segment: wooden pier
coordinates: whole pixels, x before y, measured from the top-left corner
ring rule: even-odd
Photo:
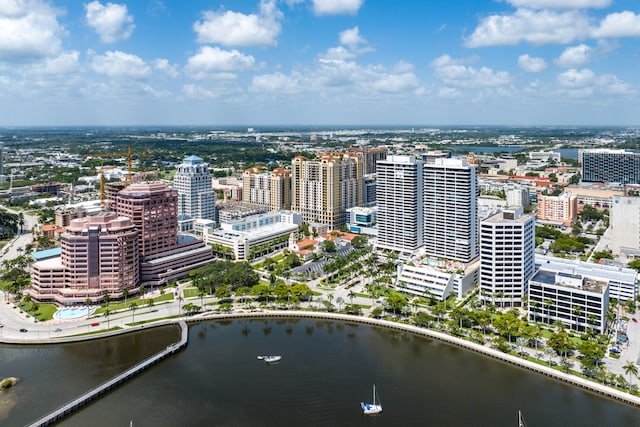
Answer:
[[[146,359],[113,378],[84,393],[48,414],[29,424],[28,427],[35,427],[48,426],[57,422],[113,389],[153,365],[186,347],[188,340],[188,327],[185,321],[180,321],[178,324],[181,329],[181,337],[179,341],[168,346],[160,352]]]

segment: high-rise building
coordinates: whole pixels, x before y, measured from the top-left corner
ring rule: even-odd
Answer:
[[[164,253],[173,249],[177,246],[177,228],[178,194],[175,189],[171,189],[161,182],[152,182],[148,183],[135,183],[120,191],[116,196],[115,211],[121,216],[130,218],[139,231],[139,247],[143,261],[163,256]]]
[[[528,188],[522,186],[516,185],[509,185],[505,190],[506,201],[508,206],[521,206],[524,208],[530,206],[530,199],[529,192]]]
[[[527,295],[528,282],[534,272],[535,261],[534,257],[535,241],[535,222],[533,216],[524,214],[521,206],[508,209],[482,220],[480,226],[480,256],[479,285],[481,292],[480,296],[483,300],[493,302],[501,307],[508,306],[521,306],[523,297]]]
[[[178,195],[178,215],[183,218],[196,219],[203,219],[215,221],[216,217],[215,206],[215,194],[212,188],[212,179],[208,168],[208,164],[204,162],[202,158],[192,155],[184,159],[182,163],[178,166],[177,171],[174,177],[174,187],[177,191]]]
[[[32,265],[32,285],[27,291],[35,300],[56,302],[62,304],[84,304],[88,298],[94,303],[100,302],[105,292],[112,298],[120,298],[125,290],[132,291],[139,286],[139,265],[138,232],[130,219],[116,216],[112,211],[72,220],[66,231],[61,234],[61,256],[37,262]]]
[[[147,183],[133,183],[116,195],[115,211],[118,215],[130,218],[138,230],[138,245],[141,257],[140,271],[141,281],[151,286],[162,285],[173,279],[185,276],[190,270],[201,267],[212,260],[211,249],[204,244],[201,240],[189,235],[179,235],[177,230],[178,222],[177,214],[178,208],[178,195],[176,189],[171,189],[161,182],[149,182]]]
[[[537,220],[560,224],[571,225],[577,218],[577,196],[569,192],[565,192],[557,196],[538,195]]]
[[[355,206],[362,206],[363,192],[363,180],[362,167],[358,157],[347,153],[322,153],[314,160],[309,160],[301,156],[295,157],[292,161],[291,180],[292,210],[301,213],[303,221],[308,223],[315,222],[326,225],[330,228],[336,228],[346,223],[346,209]]]
[[[424,228],[423,240],[425,252],[428,256],[464,262],[469,262],[478,257],[478,229],[477,198],[479,193],[478,184],[478,170],[476,165],[471,165],[463,158],[441,159],[434,159],[434,164],[424,164],[423,175],[423,214]]]
[[[263,167],[254,167],[246,170],[243,174],[243,193],[242,191],[243,202],[256,204],[267,207],[271,210],[291,209],[291,172],[283,168],[277,168],[270,172],[266,172]]]
[[[623,184],[640,184],[640,153],[610,149],[586,149],[579,152],[579,158],[582,166],[581,177],[582,181],[587,182],[622,183]]]
[[[389,156],[384,160],[377,161],[377,191],[378,211],[377,215],[378,233],[377,248],[390,250],[407,257],[423,245],[423,162],[412,156]]]
[[[377,172],[377,161],[383,160],[387,158],[388,149],[384,146],[372,148],[356,147],[349,147],[347,151],[351,154],[358,156],[363,170],[363,175],[369,175]]]

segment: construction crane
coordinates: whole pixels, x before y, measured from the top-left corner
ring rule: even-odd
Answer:
[[[132,181],[132,150],[130,146],[126,152],[102,153],[86,154],[84,155],[85,159],[94,157],[99,158],[104,158],[119,157],[126,156],[127,160],[127,171],[126,182],[129,183]],[[104,165],[104,161],[102,161],[99,172],[100,184],[100,205],[101,211],[105,211],[105,188]]]
[[[95,157],[100,158],[126,157],[127,161],[127,173],[126,182],[132,182],[132,150],[129,146],[126,152],[102,153],[93,153],[84,155],[85,159]]]

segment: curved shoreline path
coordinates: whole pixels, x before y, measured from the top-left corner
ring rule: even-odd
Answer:
[[[180,319],[181,323],[194,323],[208,321],[251,318],[257,319],[262,318],[310,318],[341,321],[383,327],[389,329],[402,331],[433,339],[475,352],[491,358],[541,374],[564,383],[579,387],[584,390],[636,407],[640,407],[640,397],[573,375],[564,373],[544,365],[536,363],[478,344],[437,331],[412,325],[404,324],[381,319],[318,311],[258,311],[256,312],[202,313],[192,317]],[[44,345],[86,341],[92,339],[98,339],[161,326],[178,323],[178,320],[163,320],[136,326],[131,326],[118,330],[86,335],[34,340],[35,339],[0,339],[2,341],[13,344],[32,344]]]

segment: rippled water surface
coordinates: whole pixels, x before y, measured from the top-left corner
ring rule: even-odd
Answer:
[[[310,320],[275,320],[269,319],[203,323],[190,327],[190,345],[182,352],[164,361],[62,422],[61,426],[128,426],[131,421],[136,426],[517,426],[517,410],[522,410],[528,426],[640,426],[640,410],[450,346],[406,333],[347,323]],[[24,349],[0,348],[0,366],[23,367],[26,378],[11,394],[18,400],[10,412],[7,425],[22,425],[76,394],[177,339],[177,329],[166,328],[152,333],[72,346]],[[370,400],[374,382],[379,392],[384,412],[375,416],[363,416],[359,406],[360,400]],[[279,354],[284,357],[279,364],[267,365],[255,357],[263,354]],[[55,385],[50,391],[42,388],[49,383]]]

